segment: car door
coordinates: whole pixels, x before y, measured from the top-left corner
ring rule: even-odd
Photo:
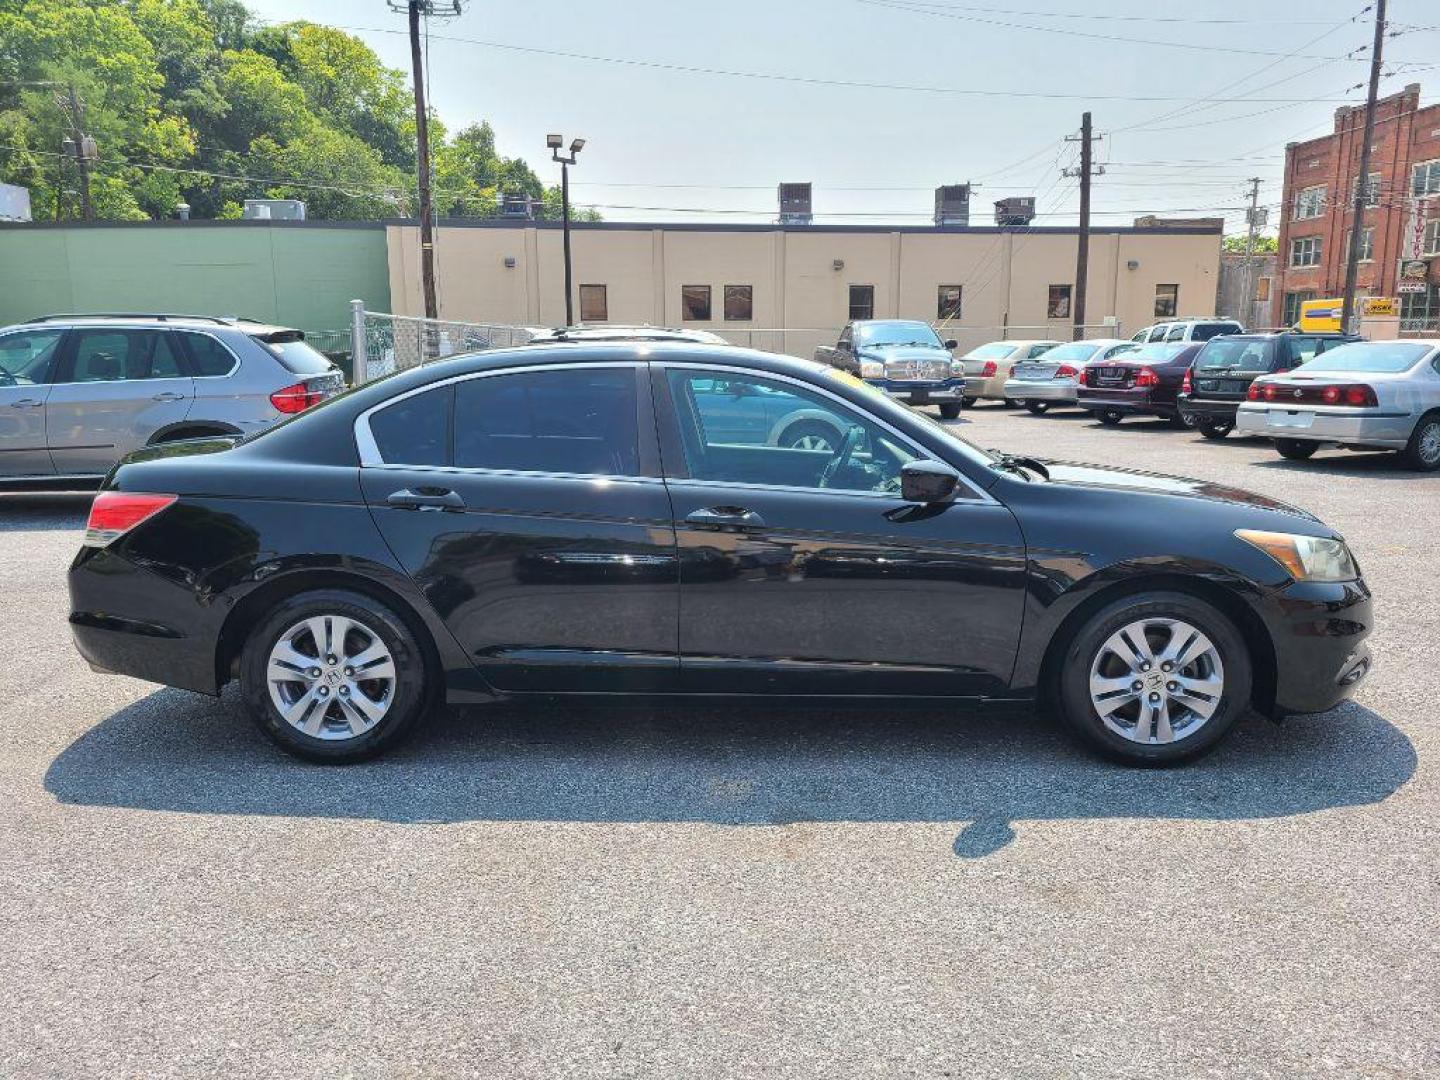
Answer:
[[[60,360],[59,372],[46,404],[46,438],[56,470],[63,475],[96,475],[105,473],[122,456],[149,443],[156,432],[185,420],[194,398],[193,382],[168,331],[156,328],[86,326],[71,330]]]
[[[706,401],[693,390],[718,372],[689,364],[655,364],[663,459],[680,559],[680,666],[682,687],[697,692],[985,695],[1004,691],[1013,666],[1020,628],[1025,560],[1023,538],[1009,510],[967,484],[961,498],[942,508],[911,507],[899,497],[899,465],[927,453],[893,428],[826,390],[791,378],[735,369],[726,375],[789,400],[796,415],[825,415],[836,430],[847,433],[837,446],[819,449],[754,442],[727,443],[715,437]]]
[[[51,390],[51,377],[64,333],[62,328],[35,328],[15,331],[0,335],[0,477],[53,476],[54,468],[45,441],[45,421],[47,400]]]
[[[508,691],[660,691],[674,689],[677,672],[678,568],[670,504],[659,471],[647,370],[638,362],[502,370],[462,377],[373,408],[357,422],[362,488],[374,519],[392,551],[493,687]]]

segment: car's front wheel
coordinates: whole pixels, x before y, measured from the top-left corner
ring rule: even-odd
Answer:
[[[365,595],[345,590],[316,590],[285,599],[248,637],[240,661],[242,699],[259,727],[285,751],[308,760],[326,763],[351,763],[376,756],[410,733],[427,709],[426,666],[420,645],[402,618],[385,605]]]
[[[839,441],[835,428],[828,424],[816,421],[800,421],[785,429],[777,440],[779,445],[787,448],[820,451],[831,454],[835,454]]]
[[[1291,439],[1274,439],[1276,451],[1284,458],[1288,460],[1305,460],[1313,456],[1319,448],[1319,444],[1315,442]]]
[[[1065,646],[1059,670],[1057,694],[1060,715],[1067,726],[1089,744],[1111,756],[1134,764],[1159,765],[1177,763],[1212,749],[1249,705],[1253,667],[1243,637],[1227,617],[1209,603],[1184,593],[1158,592],[1125,596],[1095,613],[1080,626]]]
[[[963,407],[968,408],[974,407],[977,404],[978,398],[974,396],[964,395],[961,400]]]

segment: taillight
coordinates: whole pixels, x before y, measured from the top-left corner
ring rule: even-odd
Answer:
[[[151,494],[114,491],[101,491],[93,501],[82,542],[84,546],[101,548],[107,546],[142,523],[164,510],[177,501],[178,496],[173,494]]]
[[[1158,385],[1160,381],[1159,377],[1153,370],[1148,367],[1142,367],[1136,375],[1134,383],[1135,387],[1146,387]]]
[[[1078,386],[1088,386],[1088,368],[1082,368],[1079,373],[1077,379]]]
[[[270,401],[279,412],[289,414],[300,413],[324,400],[324,391],[311,389],[306,383],[301,382],[280,389],[270,395]]]
[[[1187,369],[1184,374],[1182,382],[1181,393],[1190,394],[1193,389],[1191,369]]]
[[[1079,370],[1067,364],[1063,364],[1056,370],[1054,378],[1065,378],[1076,377]]]
[[[1372,407],[1378,405],[1378,399],[1373,388],[1363,384],[1353,385],[1333,385],[1324,387],[1321,393],[1321,399],[1326,404],[1338,404],[1357,407]]]
[[[986,361],[982,368],[981,375],[982,378],[992,378],[996,376],[998,371],[998,367],[996,361]]]
[[[1263,387],[1257,382],[1252,381],[1247,391],[1246,397],[1248,401],[1259,401],[1262,397]]]
[[[1263,387],[1262,393],[1264,400],[1268,402],[1272,402],[1277,399],[1278,389],[1274,384],[1268,384]]]

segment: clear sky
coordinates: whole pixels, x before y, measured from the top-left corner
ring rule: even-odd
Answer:
[[[766,220],[774,217],[777,182],[812,180],[819,221],[925,223],[932,212],[935,185],[973,180],[972,222],[989,223],[990,202],[1005,195],[1035,194],[1044,224],[1074,223],[1077,181],[1060,175],[1079,155],[1074,135],[1084,109],[1092,110],[1106,174],[1095,181],[1095,223],[1126,224],[1136,213],[1223,213],[1240,232],[1249,176],[1262,177],[1261,204],[1278,204],[1284,143],[1329,131],[1336,105],[1363,101],[1372,28],[1364,0],[1186,0],[769,0],[508,0],[467,0],[461,17],[430,22],[432,104],[451,129],[486,118],[494,125],[501,153],[524,157],[548,183],[559,177],[543,145],[547,131],[589,140],[571,180],[574,202],[598,205],[607,220]],[[275,20],[302,18],[350,28],[396,68],[410,67],[404,17],[381,0],[247,0],[256,15]],[[1435,0],[1392,0],[1388,18],[1400,35],[1387,40],[1383,94],[1420,81],[1426,103],[1440,98],[1440,4]]]

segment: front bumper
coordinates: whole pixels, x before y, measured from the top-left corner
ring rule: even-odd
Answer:
[[[1061,403],[1075,403],[1078,399],[1078,384],[1072,379],[1027,380],[1011,378],[1004,385],[1004,396],[1011,400],[1031,400]]]
[[[1416,420],[1410,413],[1362,412],[1341,407],[1314,406],[1298,408],[1262,403],[1247,403],[1238,409],[1236,416],[1236,431],[1242,434],[1320,442],[1333,442],[1389,449],[1402,449],[1407,445]]]
[[[1362,579],[1343,583],[1296,582],[1272,594],[1260,607],[1276,652],[1275,714],[1323,712],[1351,696],[1370,670],[1371,655],[1365,640],[1373,627],[1371,593]]]
[[[965,393],[965,379],[956,377],[947,380],[937,381],[874,379],[864,379],[865,383],[882,391],[893,398],[915,405],[959,401]]]

